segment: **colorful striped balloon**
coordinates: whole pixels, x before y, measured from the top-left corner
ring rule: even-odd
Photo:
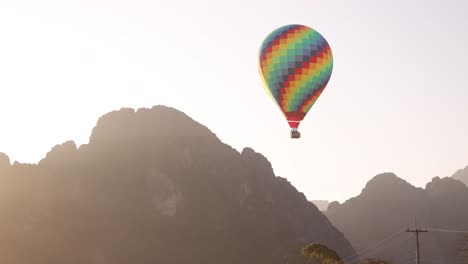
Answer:
[[[333,65],[333,61],[332,52],[327,42],[323,36],[315,30],[303,25],[289,25],[278,28],[268,35],[261,45],[259,64],[260,74],[264,83],[265,88],[272,98],[276,101],[292,129],[297,130],[299,124],[313,105],[326,86],[331,76]]]

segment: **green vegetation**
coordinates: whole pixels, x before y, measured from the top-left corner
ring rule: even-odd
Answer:
[[[308,258],[309,259],[316,259],[322,262],[322,264],[343,264],[342,260],[341,259],[335,251],[322,244],[318,243],[312,243],[302,248],[302,254]]]

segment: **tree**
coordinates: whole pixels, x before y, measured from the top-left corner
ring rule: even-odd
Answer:
[[[343,264],[343,262],[337,253],[332,249],[331,249],[324,245],[319,243],[312,243],[302,248],[302,254],[308,258],[311,259],[316,259],[322,262],[322,264]]]

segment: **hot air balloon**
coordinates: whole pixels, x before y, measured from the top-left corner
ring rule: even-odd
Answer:
[[[333,59],[332,52],[329,45],[323,36],[313,29],[303,25],[294,24],[281,27],[269,34],[262,43],[259,56],[259,70],[265,88],[267,92],[277,104],[284,115],[291,128],[291,138],[299,138],[300,134],[298,130],[299,125],[325,88],[331,76],[333,65]]]

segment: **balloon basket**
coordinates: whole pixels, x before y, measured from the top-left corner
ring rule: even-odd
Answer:
[[[292,139],[296,139],[300,138],[301,134],[300,133],[297,129],[291,129],[291,137]]]

